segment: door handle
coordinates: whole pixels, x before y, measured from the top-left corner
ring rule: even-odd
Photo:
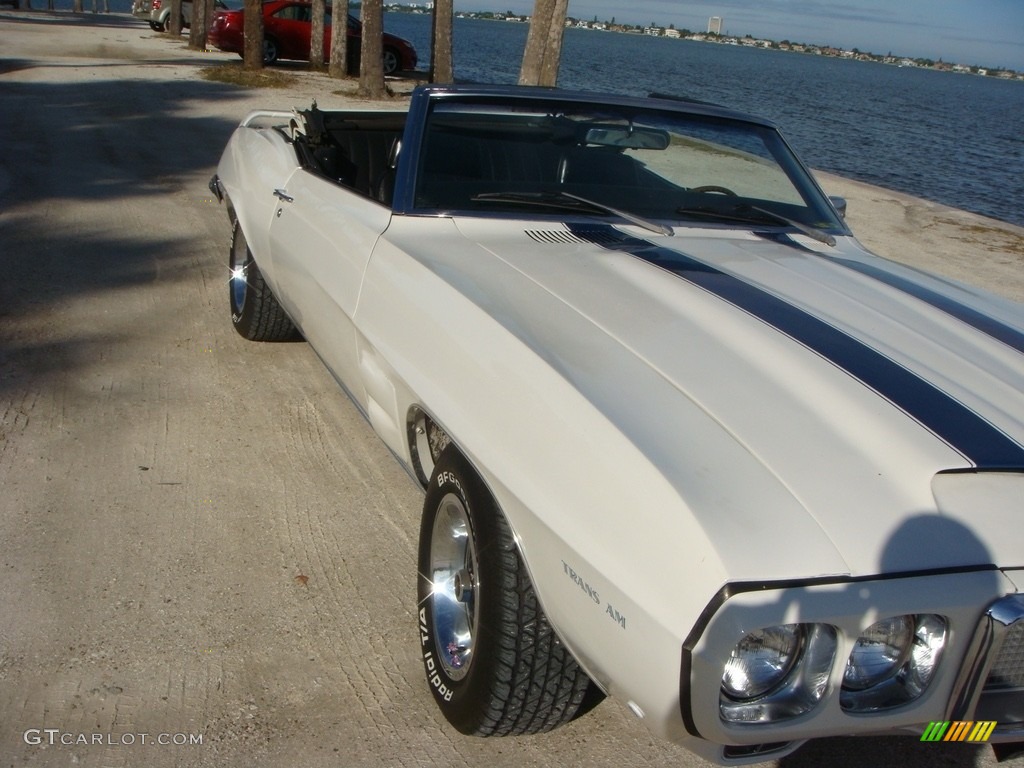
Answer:
[[[285,189],[276,188],[273,193],[276,197],[283,201],[291,203],[294,202],[294,197],[288,195]]]

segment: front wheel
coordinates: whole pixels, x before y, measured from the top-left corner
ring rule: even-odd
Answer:
[[[251,341],[285,341],[296,337],[296,329],[264,279],[248,246],[240,225],[236,219],[233,225],[232,240],[229,261],[229,294],[232,323],[239,334]]]
[[[451,447],[440,457],[427,490],[420,533],[418,594],[421,650],[429,686],[446,719],[460,732],[471,735],[517,735],[545,732],[569,721],[593,700],[595,688],[559,639],[541,609],[509,527],[486,487],[458,451]]]

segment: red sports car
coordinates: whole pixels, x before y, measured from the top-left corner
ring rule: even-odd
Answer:
[[[312,9],[311,4],[302,0],[272,0],[263,4],[264,29],[264,62],[270,64],[279,59],[308,60],[310,52]],[[244,54],[244,16],[242,10],[216,11],[208,35],[208,43],[221,50]],[[394,35],[383,33],[383,63],[385,75],[414,69],[417,63],[417,54],[411,43]],[[361,23],[351,14],[348,18],[348,66],[350,71],[358,71],[361,36]],[[329,55],[331,40],[331,8],[328,4],[325,15],[324,48],[325,60]]]

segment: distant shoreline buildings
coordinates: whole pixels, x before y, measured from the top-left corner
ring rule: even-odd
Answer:
[[[609,21],[599,21],[595,15],[592,21],[570,17],[566,21],[566,27],[679,39],[729,45],[735,45],[880,63],[903,67],[913,67],[999,78],[1024,82],[1024,73],[1009,69],[965,65],[920,57],[915,58],[890,54],[884,56],[856,49],[844,49],[828,46],[755,38],[751,36],[737,37],[722,34],[723,18],[718,16],[709,17],[707,33],[678,29],[671,23],[668,27],[635,25],[616,23],[614,17]],[[526,23],[530,21],[530,15],[519,15],[509,12],[488,12],[457,12],[456,17]],[[431,13],[433,6],[433,0],[425,0],[421,3],[385,3],[385,11],[404,13]]]

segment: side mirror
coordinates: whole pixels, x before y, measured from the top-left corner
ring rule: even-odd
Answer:
[[[845,198],[838,196],[829,196],[829,199],[841,217],[845,220],[847,212],[847,201]]]

